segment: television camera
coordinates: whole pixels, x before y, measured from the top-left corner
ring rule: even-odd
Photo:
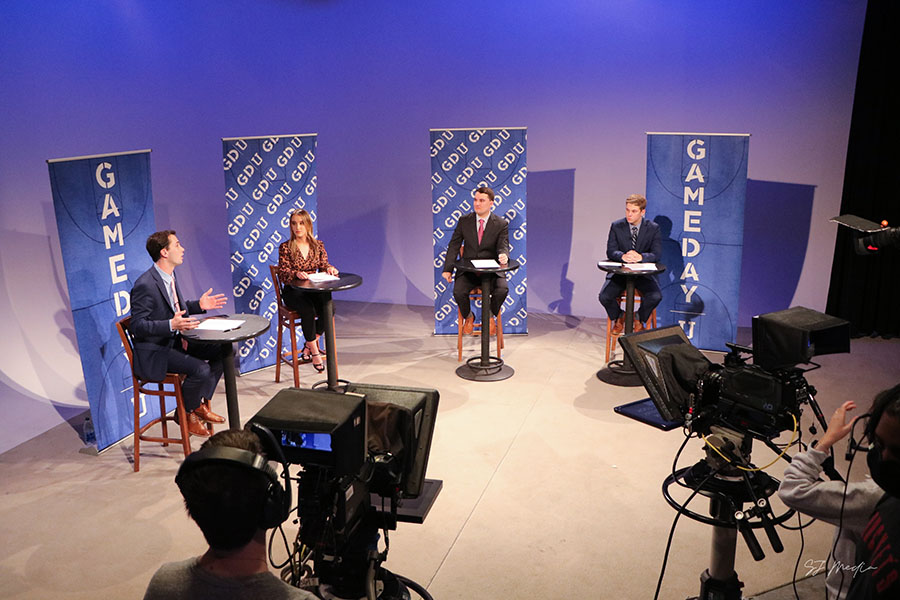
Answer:
[[[784,550],[775,528],[793,515],[792,510],[776,517],[767,499],[778,489],[779,482],[751,463],[752,440],[757,438],[783,458],[787,449],[778,447],[773,441],[785,431],[798,431],[803,405],[809,405],[824,432],[827,423],[815,399],[816,391],[797,364],[811,364],[812,356],[849,351],[849,322],[802,307],[755,316],[752,323],[752,348],[731,344],[722,364],[714,364],[688,341],[681,327],[673,326],[639,332],[622,337],[620,343],[632,362],[660,417],[672,423],[682,425],[688,437],[696,435],[704,440],[706,457],[692,466],[675,471],[663,483],[663,494],[669,505],[690,518],[713,526],[711,566],[701,575],[700,600],[740,600],[742,584],[733,568],[738,530],[756,561],[765,556],[753,530],[763,529],[776,553]],[[709,516],[686,509],[687,504],[697,493],[710,499]],[[690,498],[683,504],[675,500],[668,490],[673,483],[694,490]]]
[[[301,467],[297,481],[297,512],[299,528],[288,560],[275,568],[283,568],[282,578],[293,585],[311,590],[323,598],[361,598],[389,600],[408,600],[410,587],[426,600],[431,598],[423,588],[409,579],[391,573],[381,565],[387,559],[387,531],[396,529],[398,522],[422,523],[441,489],[442,482],[425,478],[439,399],[437,390],[349,383],[345,393],[289,388],[280,391],[248,421],[250,428],[266,428],[272,435],[261,435],[279,446],[269,456],[283,455],[285,474],[290,464]],[[384,531],[385,550],[378,552],[379,530]]]

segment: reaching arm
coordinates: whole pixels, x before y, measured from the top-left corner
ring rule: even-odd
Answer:
[[[225,294],[221,294],[212,295],[212,288],[209,288],[201,297],[198,302],[199,307],[204,311],[222,308],[226,302]]]
[[[859,483],[853,482],[848,484],[844,499],[845,483],[838,481],[823,481],[819,478],[822,472],[822,464],[828,456],[827,451],[838,441],[848,434],[855,419],[846,423],[846,413],[856,407],[855,402],[849,401],[842,404],[833,414],[826,432],[817,447],[797,454],[785,469],[783,479],[777,494],[786,505],[805,514],[836,525],[840,522],[842,505],[844,526],[863,528],[876,503],[883,493],[871,480]]]

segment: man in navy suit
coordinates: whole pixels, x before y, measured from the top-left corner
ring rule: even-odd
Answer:
[[[222,360],[225,354],[223,346],[216,344],[206,344],[181,337],[181,332],[196,328],[200,322],[190,315],[220,308],[226,303],[224,294],[211,295],[212,287],[196,301],[185,301],[174,272],[175,267],[183,263],[185,251],[173,230],[165,230],[150,235],[145,246],[155,264],[137,279],[131,293],[132,312],[130,329],[134,340],[134,370],[140,378],[152,381],[159,381],[165,378],[167,372],[187,374],[182,386],[183,400],[188,417],[188,428],[191,434],[201,436],[211,435],[201,422],[224,423],[225,419],[209,410],[201,401],[211,399],[224,368]]]
[[[661,234],[657,224],[644,218],[646,211],[646,199],[637,193],[626,197],[626,217],[611,224],[607,246],[607,256],[610,261],[626,263],[656,263],[660,258],[662,250]],[[611,320],[615,322],[613,333],[617,334],[623,332],[625,315],[619,304],[619,297],[626,287],[626,278],[621,275],[616,275],[609,273],[606,284],[599,294],[599,300],[606,310]],[[651,313],[663,298],[655,275],[635,277],[635,287],[641,294],[641,302],[638,314],[639,322],[635,323],[634,331],[638,331],[644,328]]]
[[[460,218],[448,246],[443,268],[443,276],[448,283],[453,281],[453,266],[457,259],[461,246],[464,241],[462,259],[495,259],[502,267],[508,264],[509,243],[508,238],[508,224],[506,220],[492,213],[494,193],[490,187],[479,187],[475,192],[473,198],[474,212],[466,214]],[[469,272],[459,272],[455,278],[453,294],[465,322],[463,332],[468,334],[473,332],[474,316],[471,312],[469,294],[474,287],[480,286],[480,276]],[[496,315],[508,294],[508,287],[505,276],[495,276],[491,292],[490,305],[492,315]],[[496,327],[493,318],[490,323],[491,332]]]

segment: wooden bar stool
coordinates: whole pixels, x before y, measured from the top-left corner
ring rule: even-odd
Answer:
[[[134,471],[138,473],[140,466],[140,441],[158,442],[165,446],[171,443],[181,443],[185,457],[191,453],[190,436],[187,423],[187,415],[184,408],[181,385],[184,375],[175,373],[168,373],[162,381],[152,381],[140,379],[134,372],[133,341],[129,328],[131,317],[129,316],[117,321],[117,328],[130,365],[132,373],[134,396]],[[152,420],[142,427],[140,425],[140,394],[159,397],[160,417]],[[173,397],[177,400],[174,416],[167,416],[165,397]],[[167,427],[168,421],[175,421],[180,429],[181,437],[169,437]],[[161,424],[162,436],[148,436],[145,432],[157,423]],[[212,433],[212,425],[207,422],[206,427]],[[164,389],[166,385],[171,386],[171,390]],[[208,400],[203,402],[209,408]]]
[[[606,337],[606,362],[608,363],[610,359],[610,355],[615,352],[616,342],[619,337],[624,334],[624,330],[622,333],[612,333],[614,322],[608,316],[607,320]],[[635,289],[634,296],[634,314],[636,315],[641,303],[641,295],[639,291]],[[657,324],[656,315],[656,309],[654,309],[649,317],[648,322],[651,328],[656,328]],[[618,299],[621,310],[625,310],[624,306],[626,295],[624,291]]]
[[[496,323],[497,357],[501,358],[501,351],[504,347],[502,325],[502,305],[497,315],[493,315],[490,319]],[[462,362],[463,332],[464,320],[458,308],[458,361]],[[480,287],[475,287],[469,292],[470,307],[475,300],[482,302],[482,291]],[[481,322],[475,322],[473,329],[473,335],[480,335],[481,329]]]
[[[297,340],[297,329],[300,323],[300,315],[286,306],[282,299],[282,289],[276,265],[269,265],[271,277],[275,291],[278,307],[277,357],[275,375],[275,382],[280,382],[280,372],[282,363],[291,365],[293,372],[294,387],[300,387],[299,380],[299,365],[303,362],[302,353],[298,353]],[[289,331],[291,343],[291,352],[283,352],[283,332],[286,327]]]

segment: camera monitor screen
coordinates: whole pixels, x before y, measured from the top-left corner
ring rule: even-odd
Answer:
[[[313,433],[309,432],[305,433],[298,432],[282,431],[281,441],[281,445],[290,448],[315,450],[326,452],[331,452],[331,434],[325,433]]]
[[[619,342],[632,362],[644,386],[661,416],[669,421],[683,422],[685,408],[681,398],[684,394],[684,390],[672,389],[663,372],[665,366],[660,362],[659,353],[663,348],[676,345],[691,345],[681,327],[678,325],[638,332],[621,337]]]

